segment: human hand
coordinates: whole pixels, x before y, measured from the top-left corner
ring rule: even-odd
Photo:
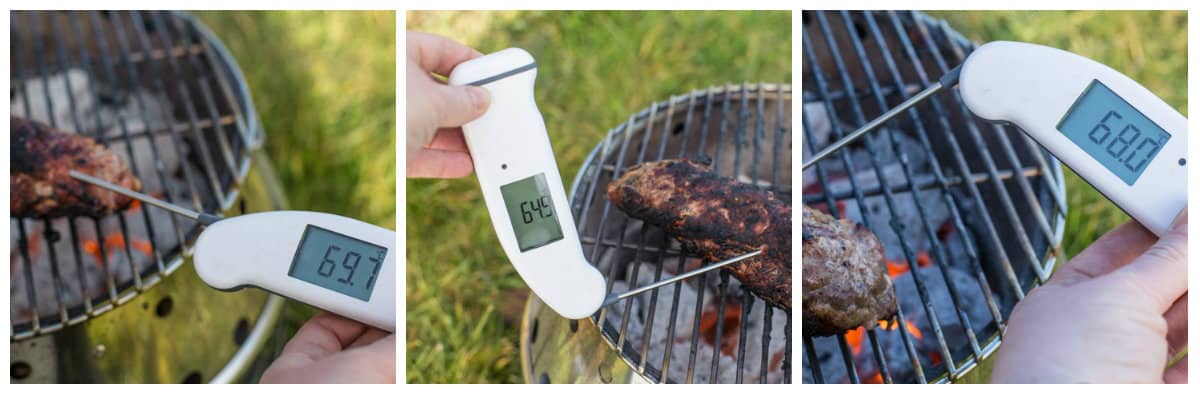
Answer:
[[[470,86],[452,87],[434,79],[431,73],[447,76],[459,63],[481,56],[480,52],[445,37],[417,32],[407,32],[406,97],[407,138],[406,143],[406,172],[408,177],[454,178],[470,175],[474,168],[463,137],[461,126],[479,117],[486,111],[489,101],[486,89]]]
[[[395,335],[330,313],[321,313],[312,318],[302,326],[284,348],[281,354],[262,375],[261,383],[395,383],[396,364]]]
[[[1187,383],[1187,356],[1168,369],[1169,362],[1187,343],[1187,213],[1185,209],[1167,235],[1156,241],[1154,235],[1132,221],[1110,231],[1057,271],[1045,285],[1032,291],[1013,311],[992,374],[992,382],[1018,383]]]

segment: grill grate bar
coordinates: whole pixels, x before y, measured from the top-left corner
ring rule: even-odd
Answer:
[[[929,219],[924,205],[915,205],[927,238],[933,245],[931,249],[935,256],[935,262],[938,266],[951,298],[954,310],[963,326],[963,331],[973,352],[978,355],[980,350],[971,320],[963,307],[958,287],[950,276],[948,258],[948,248],[941,243]],[[873,91],[877,93],[875,97],[876,103],[881,110],[887,108],[886,100],[879,94],[880,84],[876,78],[870,61],[866,54],[862,42],[857,35],[851,35],[852,42],[855,46],[856,53]],[[915,178],[906,156],[900,156],[900,162],[907,184],[911,187]],[[884,42],[871,13],[868,11],[863,14],[878,42]],[[919,294],[927,307],[933,307],[919,276],[913,276],[914,281],[917,285]],[[893,149],[900,153],[900,144],[893,130],[889,129],[884,132],[889,139]],[[948,348],[942,349],[948,370],[953,371],[955,366],[954,359]],[[915,128],[924,129],[914,110],[910,109],[907,113],[912,120]],[[848,27],[853,25],[849,13],[842,11],[843,22]],[[932,325],[941,343],[941,326],[935,321]],[[910,264],[914,261],[909,260],[910,270],[915,271]],[[931,319],[936,315],[930,311]],[[886,368],[885,364],[880,368]]]
[[[120,86],[117,80],[112,58],[109,53],[106,35],[103,29],[100,11],[90,11],[89,16],[99,48],[104,79],[109,86]],[[129,136],[129,130],[125,116],[121,112],[117,112],[118,123],[126,150],[127,158],[130,163],[130,171],[139,179],[144,180],[133,149],[134,142]],[[136,290],[141,291],[144,287],[131,250],[129,238],[124,238],[125,252],[130,265],[131,274]],[[156,253],[158,244],[154,236],[153,223],[148,210],[140,210],[147,229],[150,242]],[[124,215],[119,216],[122,235],[129,235]],[[144,105],[138,97],[138,104],[144,117]],[[161,257],[155,253],[156,264],[161,267]]]
[[[14,100],[12,114],[33,118],[59,129],[70,130],[112,147],[114,154],[125,157],[133,175],[163,194],[166,201],[191,200],[194,207],[220,209],[230,199],[223,191],[228,184],[236,184],[249,168],[245,140],[226,145],[225,158],[242,158],[242,168],[219,169],[211,166],[200,170],[200,163],[215,156],[193,150],[207,140],[221,140],[223,130],[236,128],[241,136],[253,136],[246,132],[252,112],[244,90],[232,89],[231,67],[225,54],[212,52],[216,42],[197,33],[180,36],[169,30],[184,31],[196,23],[187,16],[161,13],[150,15],[127,11],[10,11],[12,85],[22,98]],[[17,241],[11,254],[27,264],[13,284],[28,289],[13,295],[26,297],[9,307],[15,312],[10,337],[15,341],[45,334],[88,320],[126,302],[162,280],[182,263],[187,241],[198,233],[190,224],[167,214],[168,220],[142,207],[99,218],[77,215],[61,219],[11,219]],[[207,101],[210,118],[198,124],[193,109],[191,123],[177,122],[170,116],[183,112],[182,101],[193,107],[188,83],[205,88],[215,84],[220,91]],[[178,158],[180,162],[194,161],[202,176],[185,164],[165,166],[164,158]],[[189,75],[180,74],[177,59],[187,57],[191,62]],[[175,65],[172,83],[168,83],[160,61]],[[196,139],[184,140],[178,132],[190,126]],[[201,187],[205,176],[212,182],[212,198]],[[164,98],[162,104],[141,95],[160,95]],[[155,105],[163,105],[164,112],[149,114]],[[204,136],[203,128],[211,128],[218,136]],[[129,275],[120,262],[128,261]],[[125,144],[124,150],[111,144]]]
[[[187,82],[190,78],[182,73],[183,69],[177,58],[172,57],[168,58],[169,69],[176,82],[176,90],[183,103],[193,141],[200,154],[199,156],[202,170],[206,175],[210,185],[213,201],[220,202],[225,193],[221,183],[217,178],[218,172],[212,160],[212,155],[202,131],[203,126],[202,122],[209,124],[214,131],[219,131],[218,125],[223,125],[216,119],[200,120],[196,105],[193,100],[194,95],[189,88]],[[157,32],[162,45],[167,46],[173,45],[171,39],[167,36],[168,32],[173,26],[166,23],[161,13],[153,13],[153,23],[158,27]],[[219,209],[219,204],[213,208],[204,208],[203,203],[196,209],[208,213],[210,209]],[[174,130],[174,123],[171,128]]]
[[[213,125],[220,125],[221,111],[215,102],[211,87],[212,83],[210,73],[204,73],[205,67],[199,60],[197,55],[189,53],[188,60],[193,74],[199,84],[201,97],[206,105],[210,119]],[[216,128],[214,134],[220,150],[221,158],[226,166],[236,187],[237,178],[231,176],[239,173],[238,168],[234,159],[233,149],[226,134],[222,132],[220,128]],[[203,41],[193,29],[183,26],[183,21],[175,18],[174,24],[183,37],[187,38],[191,41]]]
[[[39,316],[36,312],[37,302],[37,297],[35,292],[34,281],[32,269],[33,265],[29,253],[29,243],[25,225],[23,220],[18,220],[18,244],[22,256],[26,264],[24,267],[24,272],[27,287],[26,296],[34,310],[33,319],[31,324],[34,331],[40,331],[41,326]],[[12,45],[12,60],[14,68],[21,69],[20,54],[18,40],[13,40]],[[17,20],[12,20],[10,28],[12,37],[19,37]],[[31,106],[29,100],[29,95],[22,95],[22,103],[27,113],[31,111]],[[24,82],[23,90],[28,91],[26,82]]]
[[[940,181],[936,175],[914,175],[911,182],[906,182],[902,184],[889,185],[888,188],[895,193],[925,190],[937,187],[945,193],[950,188],[964,183],[982,184],[989,181],[992,176],[985,173],[974,172],[965,180],[958,176],[942,177]],[[998,170],[999,179],[1004,181],[1016,178],[1018,173],[1025,177],[1044,176],[1047,169],[1032,166],[1023,168],[1016,172],[1010,169]],[[877,197],[883,195],[883,188],[877,184],[861,187],[865,197]],[[824,201],[828,192],[824,191],[810,194],[805,194],[803,200],[805,204]],[[850,198],[852,194],[845,192],[837,192],[831,195],[834,201]],[[919,128],[923,130],[923,126],[914,126],[914,129]]]
[[[849,78],[843,74],[847,71],[839,55],[837,46],[824,13],[816,13],[817,21],[831,51],[836,66],[844,81]],[[811,68],[818,93],[823,96],[829,93],[825,75],[817,61],[816,55],[810,42],[805,40],[804,44],[807,61],[813,64]],[[865,202],[865,198],[854,177],[850,177],[851,187],[855,195],[855,200],[862,213],[868,213],[869,209]],[[895,230],[900,239],[900,244],[910,270],[915,259],[908,249],[908,243],[904,238],[900,229]],[[871,165],[879,180],[885,180],[884,174],[874,159],[875,153],[866,145]],[[855,110],[855,121],[859,124],[866,123],[854,95],[849,97]],[[849,150],[839,150],[845,169],[853,169]],[[925,308],[935,330],[941,330],[932,306],[927,304]],[[839,123],[833,122],[831,126],[834,140],[838,140],[845,135]],[[885,187],[884,194],[889,213],[897,213],[890,193]],[[843,347],[843,351],[846,355],[847,372],[856,371],[848,347]],[[937,336],[939,349],[944,356],[949,355],[943,335],[938,331]],[[827,99],[823,103],[826,113],[836,118],[833,102]],[[902,306],[897,306],[897,322],[907,323]],[[912,343],[904,326],[899,326],[906,345]],[[915,363],[920,363],[914,349],[908,349],[910,359]],[[863,216],[862,224],[870,229],[874,229],[868,216]],[[919,281],[919,277],[913,276],[919,293],[924,292],[924,286]],[[872,337],[877,337],[880,330],[876,327],[869,330]],[[887,364],[885,359],[875,361],[879,368]],[[829,209],[835,217],[840,217],[834,205]],[[839,343],[845,344],[845,337],[843,333],[839,338]],[[867,136],[869,140],[874,136]],[[923,302],[928,300],[922,297]]]
[[[139,85],[137,73],[134,65],[130,60],[130,44],[120,20],[121,13],[113,13],[108,16],[114,28],[117,46],[121,54],[120,59],[124,65],[127,72],[127,87],[132,91]],[[175,204],[175,197],[161,162],[158,145],[152,135],[146,138],[155,163],[154,169],[162,186],[164,195],[163,199]],[[147,219],[147,228],[154,254],[155,263],[159,276],[165,276],[168,272],[154,236],[153,224]],[[177,216],[166,214],[168,219],[175,233],[177,244],[182,244],[187,239]],[[149,128],[155,124],[149,119],[147,107],[141,95],[134,95],[135,101],[144,124]],[[165,114],[161,121],[166,125],[173,125]],[[126,139],[132,151],[133,140],[126,132]],[[138,23],[130,14],[130,23]],[[143,209],[142,211],[149,218],[149,210]],[[161,78],[156,69],[151,73]]]
[[[724,327],[721,323],[725,317],[726,306],[725,302],[728,296],[729,275],[727,271],[722,271],[718,274],[719,284],[717,290],[717,324],[715,328],[715,335],[716,351],[712,354],[710,374],[710,383],[716,383],[720,362],[720,355],[719,351],[720,343],[723,338]],[[730,109],[731,95],[726,94],[722,98],[718,134],[716,142],[715,157],[712,168],[713,172],[720,174],[720,159],[727,129],[727,120]],[[738,160],[740,156],[740,150],[736,150],[733,171],[736,172]],[[734,138],[740,138],[740,134]]]
[[[980,217],[992,248],[1014,294],[1020,299],[1024,297],[1024,291],[1013,268],[1012,263],[1002,243],[994,221],[987,210],[979,210]],[[951,132],[951,128],[947,125],[943,130],[947,142],[951,147],[958,170],[961,175],[970,174],[970,170],[963,151],[955,135]],[[981,209],[987,207],[983,199],[982,194],[977,186],[973,184],[967,184],[968,190],[976,206]],[[934,48],[936,44],[924,25],[917,23],[916,27],[924,41],[924,45]],[[929,101],[942,120],[948,120],[948,116],[942,107],[938,97],[934,97]],[[928,83],[927,75],[921,63],[915,61],[914,66],[922,83]],[[932,51],[934,61],[938,63],[939,70],[944,71],[949,69],[938,51]],[[909,50],[913,46],[902,36],[900,40],[907,45],[906,51],[912,59],[916,59],[915,53]],[[949,100],[960,100],[956,95]],[[894,19],[894,23],[899,30],[898,22]]]
[[[942,243],[929,220],[923,205],[917,205],[927,238],[932,242],[935,259],[952,301],[955,311],[962,326],[973,356],[981,356],[981,351],[972,322],[967,312],[963,307],[961,294],[958,290],[958,286],[950,276],[949,261],[949,248]],[[941,174],[941,164],[936,155],[930,154],[930,158],[938,178],[943,182],[941,188],[943,201],[952,214],[955,226],[962,230],[966,230],[958,204],[949,190],[949,184]],[[899,89],[904,83],[889,50],[882,52],[891,75],[896,82]],[[921,139],[927,141],[925,128],[915,109],[910,109],[907,113]],[[995,307],[985,275],[980,271],[973,275],[979,282],[981,294]],[[874,18],[867,12],[867,21],[876,40],[883,43],[882,34]],[[912,188],[915,177],[906,159],[902,157],[901,162],[908,184]],[[970,251],[974,251],[974,241],[967,237],[967,232],[958,232],[959,240]],[[894,147],[899,148],[894,132],[889,130],[887,134]],[[952,356],[947,365],[948,371],[955,371],[955,362]],[[997,309],[992,311],[994,320],[998,323],[1002,320]],[[879,106],[887,106],[882,95],[876,95]],[[859,52],[866,68],[870,71],[870,61]],[[869,72],[873,89],[879,88],[873,74]],[[972,254],[967,255],[978,269],[978,258]],[[1022,172],[1009,171],[1010,174]],[[931,148],[925,149],[932,153]]]
[[[631,277],[631,285],[637,281],[643,262],[638,258],[645,244],[645,240],[647,228],[644,221],[639,229],[637,240],[639,241],[634,256],[634,265]],[[626,345],[626,338],[633,301],[632,299],[625,299],[621,323],[619,331],[617,344],[624,348]],[[653,123],[648,121],[645,125],[645,130],[642,134],[642,142],[639,147],[638,154],[635,164],[644,162],[646,150],[652,131]],[[625,217],[622,222],[622,226],[618,229],[624,230],[628,229],[631,218]],[[636,366],[639,371],[644,370],[644,361],[639,361]],[[657,106],[651,109],[651,121],[656,117]],[[616,278],[609,278],[609,283],[614,282]],[[612,178],[616,179],[616,175]]]
[[[646,362],[649,356],[649,350],[654,322],[658,315],[653,314],[656,310],[659,288],[651,289],[647,311],[652,314],[647,315],[643,333],[643,339],[638,368],[643,372],[646,367]],[[674,113],[674,100],[668,100],[667,115],[667,120],[660,132],[660,143],[657,158],[662,159],[665,153],[667,135],[670,131],[671,119]],[[659,255],[655,267],[655,274],[652,283],[658,282],[662,277],[665,255]],[[645,235],[648,226],[643,221],[641,241],[645,242]],[[663,235],[658,245],[666,245],[670,243],[667,236]],[[638,251],[649,246],[643,244],[638,246]],[[646,139],[650,136],[649,128],[646,132]],[[673,323],[675,319],[673,316],[668,318]],[[650,122],[647,128],[654,123]],[[635,267],[635,275],[637,272],[637,267]],[[647,145],[643,145],[644,150]],[[633,279],[637,279],[636,274]]]
[[[186,127],[164,114],[162,122],[168,127],[163,129],[167,134],[175,155],[179,158],[185,158],[184,143],[176,130]],[[150,21],[142,19],[140,12],[134,11],[130,15],[142,52],[153,52],[153,47],[145,30],[145,24]],[[203,213],[199,189],[192,167],[182,166],[183,173],[186,184],[189,188],[193,209]],[[170,97],[163,68],[158,64],[165,59],[156,59],[150,63],[151,73],[154,77],[153,83],[155,88]],[[167,193],[166,201],[176,204],[173,194]],[[177,232],[178,240],[182,242],[186,240],[182,232]],[[148,128],[145,134],[153,136],[152,128]],[[154,24],[157,29],[162,29],[161,25]],[[177,216],[170,216],[175,222]],[[165,47],[171,44],[163,42]],[[147,138],[153,141],[153,137]]]
[[[993,320],[998,326],[1004,323],[998,305],[993,296],[988,277],[982,267],[975,240],[971,238],[962,216],[959,202],[951,192],[950,188],[955,177],[948,178],[942,173],[943,166],[936,155],[930,155],[932,170],[940,185],[944,202],[952,213],[955,227],[963,232],[957,233],[973,270]],[[915,56],[915,52],[902,27],[898,15],[894,12],[888,12],[888,17],[899,36],[903,47],[910,60],[915,66],[921,84],[927,84],[929,81]],[[928,135],[914,108],[910,113],[916,127],[917,135],[925,151],[933,153],[933,149]],[[944,135],[951,135],[948,118],[937,99],[933,98],[931,103]],[[890,51],[882,51],[890,73],[899,87],[906,84],[896,65]],[[871,26],[876,32],[876,37],[880,36],[877,26],[872,19]],[[978,349],[974,349],[975,356],[980,356]],[[1041,175],[1047,175],[1048,170]]]

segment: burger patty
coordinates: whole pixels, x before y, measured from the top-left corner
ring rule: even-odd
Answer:
[[[10,175],[10,200],[11,216],[19,217],[47,218],[69,216],[102,216],[127,207],[132,202],[130,198],[72,178],[68,172],[73,169],[133,190],[141,190],[141,181],[131,174],[130,170],[122,159],[91,138],[60,131],[42,123],[14,116],[10,118],[10,138],[11,152]]]
[[[882,245],[876,236],[863,225],[844,219],[837,219],[825,213],[803,206],[802,211],[802,254],[803,330],[804,336],[816,337],[834,335],[862,326],[873,328],[881,320],[890,318],[896,314],[897,306],[892,282],[887,272]]]
[[[762,249],[763,253],[723,268],[739,280],[746,289],[767,302],[790,312],[792,275],[791,258],[791,206],[777,199],[772,193],[713,173],[708,165],[685,159],[674,159],[638,164],[607,186],[607,196],[616,206],[630,216],[661,228],[681,243],[686,254],[698,256],[710,262],[716,262]]]

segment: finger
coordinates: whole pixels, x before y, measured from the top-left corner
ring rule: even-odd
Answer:
[[[313,361],[340,351],[357,338],[367,329],[366,325],[338,316],[323,312],[313,317],[301,327],[283,349],[281,355],[298,355]]]
[[[1170,230],[1143,254],[1129,264],[1113,272],[1106,278],[1117,287],[1124,287],[1134,295],[1141,294],[1148,298],[1158,312],[1165,312],[1182,295],[1187,292],[1187,214],[1185,210],[1173,225]]]
[[[1188,336],[1188,314],[1187,310],[1188,302],[1188,293],[1185,293],[1168,309],[1164,315],[1168,328],[1166,339],[1168,344],[1168,358],[1173,359],[1181,350],[1187,346]]]
[[[1064,267],[1054,273],[1048,283],[1064,283],[1068,284],[1104,275],[1131,262],[1152,246],[1156,239],[1154,235],[1139,224],[1133,221],[1129,221],[1109,231],[1084,250],[1068,261]]]
[[[385,331],[374,328],[371,328],[366,331],[349,345],[348,344],[347,349],[356,348],[372,344],[381,339],[392,334]]]
[[[427,148],[445,151],[464,152],[468,152],[468,148],[461,128],[441,128],[436,133],[434,137],[427,147]]]
[[[396,362],[396,338],[394,334],[390,334],[375,342],[355,350],[356,355],[354,360],[366,362],[371,362],[366,369],[374,370],[375,374],[371,378],[387,378],[386,382],[395,382]]]
[[[1164,375],[1164,382],[1168,384],[1188,384],[1188,357],[1186,356],[1175,364],[1167,369]]]
[[[438,127],[459,127],[483,115],[489,105],[489,95],[486,89],[474,86],[452,86],[435,83],[428,88],[432,101]]]
[[[454,67],[463,62],[483,55],[476,50],[444,36],[409,31],[406,36],[407,52],[410,59],[414,59],[423,71],[432,72],[446,76],[450,74]]]
[[[466,152],[446,151],[431,149],[424,149],[407,159],[406,173],[408,178],[455,178],[468,176],[473,172],[473,166],[470,155]]]

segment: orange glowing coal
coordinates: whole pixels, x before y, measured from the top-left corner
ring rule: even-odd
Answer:
[[[91,239],[86,239],[80,242],[82,250],[93,257],[98,265],[103,266],[106,261],[99,244],[98,241]],[[126,238],[121,234],[111,234],[104,238],[103,251],[110,254],[126,247]],[[151,244],[145,240],[135,238],[128,242],[129,247],[149,257],[153,256],[153,249]]]
[[[866,330],[862,327],[859,327],[846,333],[846,339],[853,352],[856,356],[862,352]],[[922,339],[923,335],[920,329],[910,321],[906,319],[904,322],[906,330],[916,339]],[[882,320],[879,323],[879,327],[886,331],[895,331],[898,327],[897,322]]]
[[[717,331],[719,325],[721,330],[721,338],[719,342],[719,349],[722,354],[733,356],[736,351],[741,317],[742,308],[740,304],[730,303],[725,305],[723,318],[718,318],[718,307],[707,308],[701,316],[699,329],[702,339],[708,344],[718,348]]]
[[[911,267],[904,261],[898,261],[886,260],[885,259],[889,275],[893,279],[909,271]],[[918,267],[926,267],[930,265],[932,261],[929,255],[926,251],[919,251],[916,258]]]

